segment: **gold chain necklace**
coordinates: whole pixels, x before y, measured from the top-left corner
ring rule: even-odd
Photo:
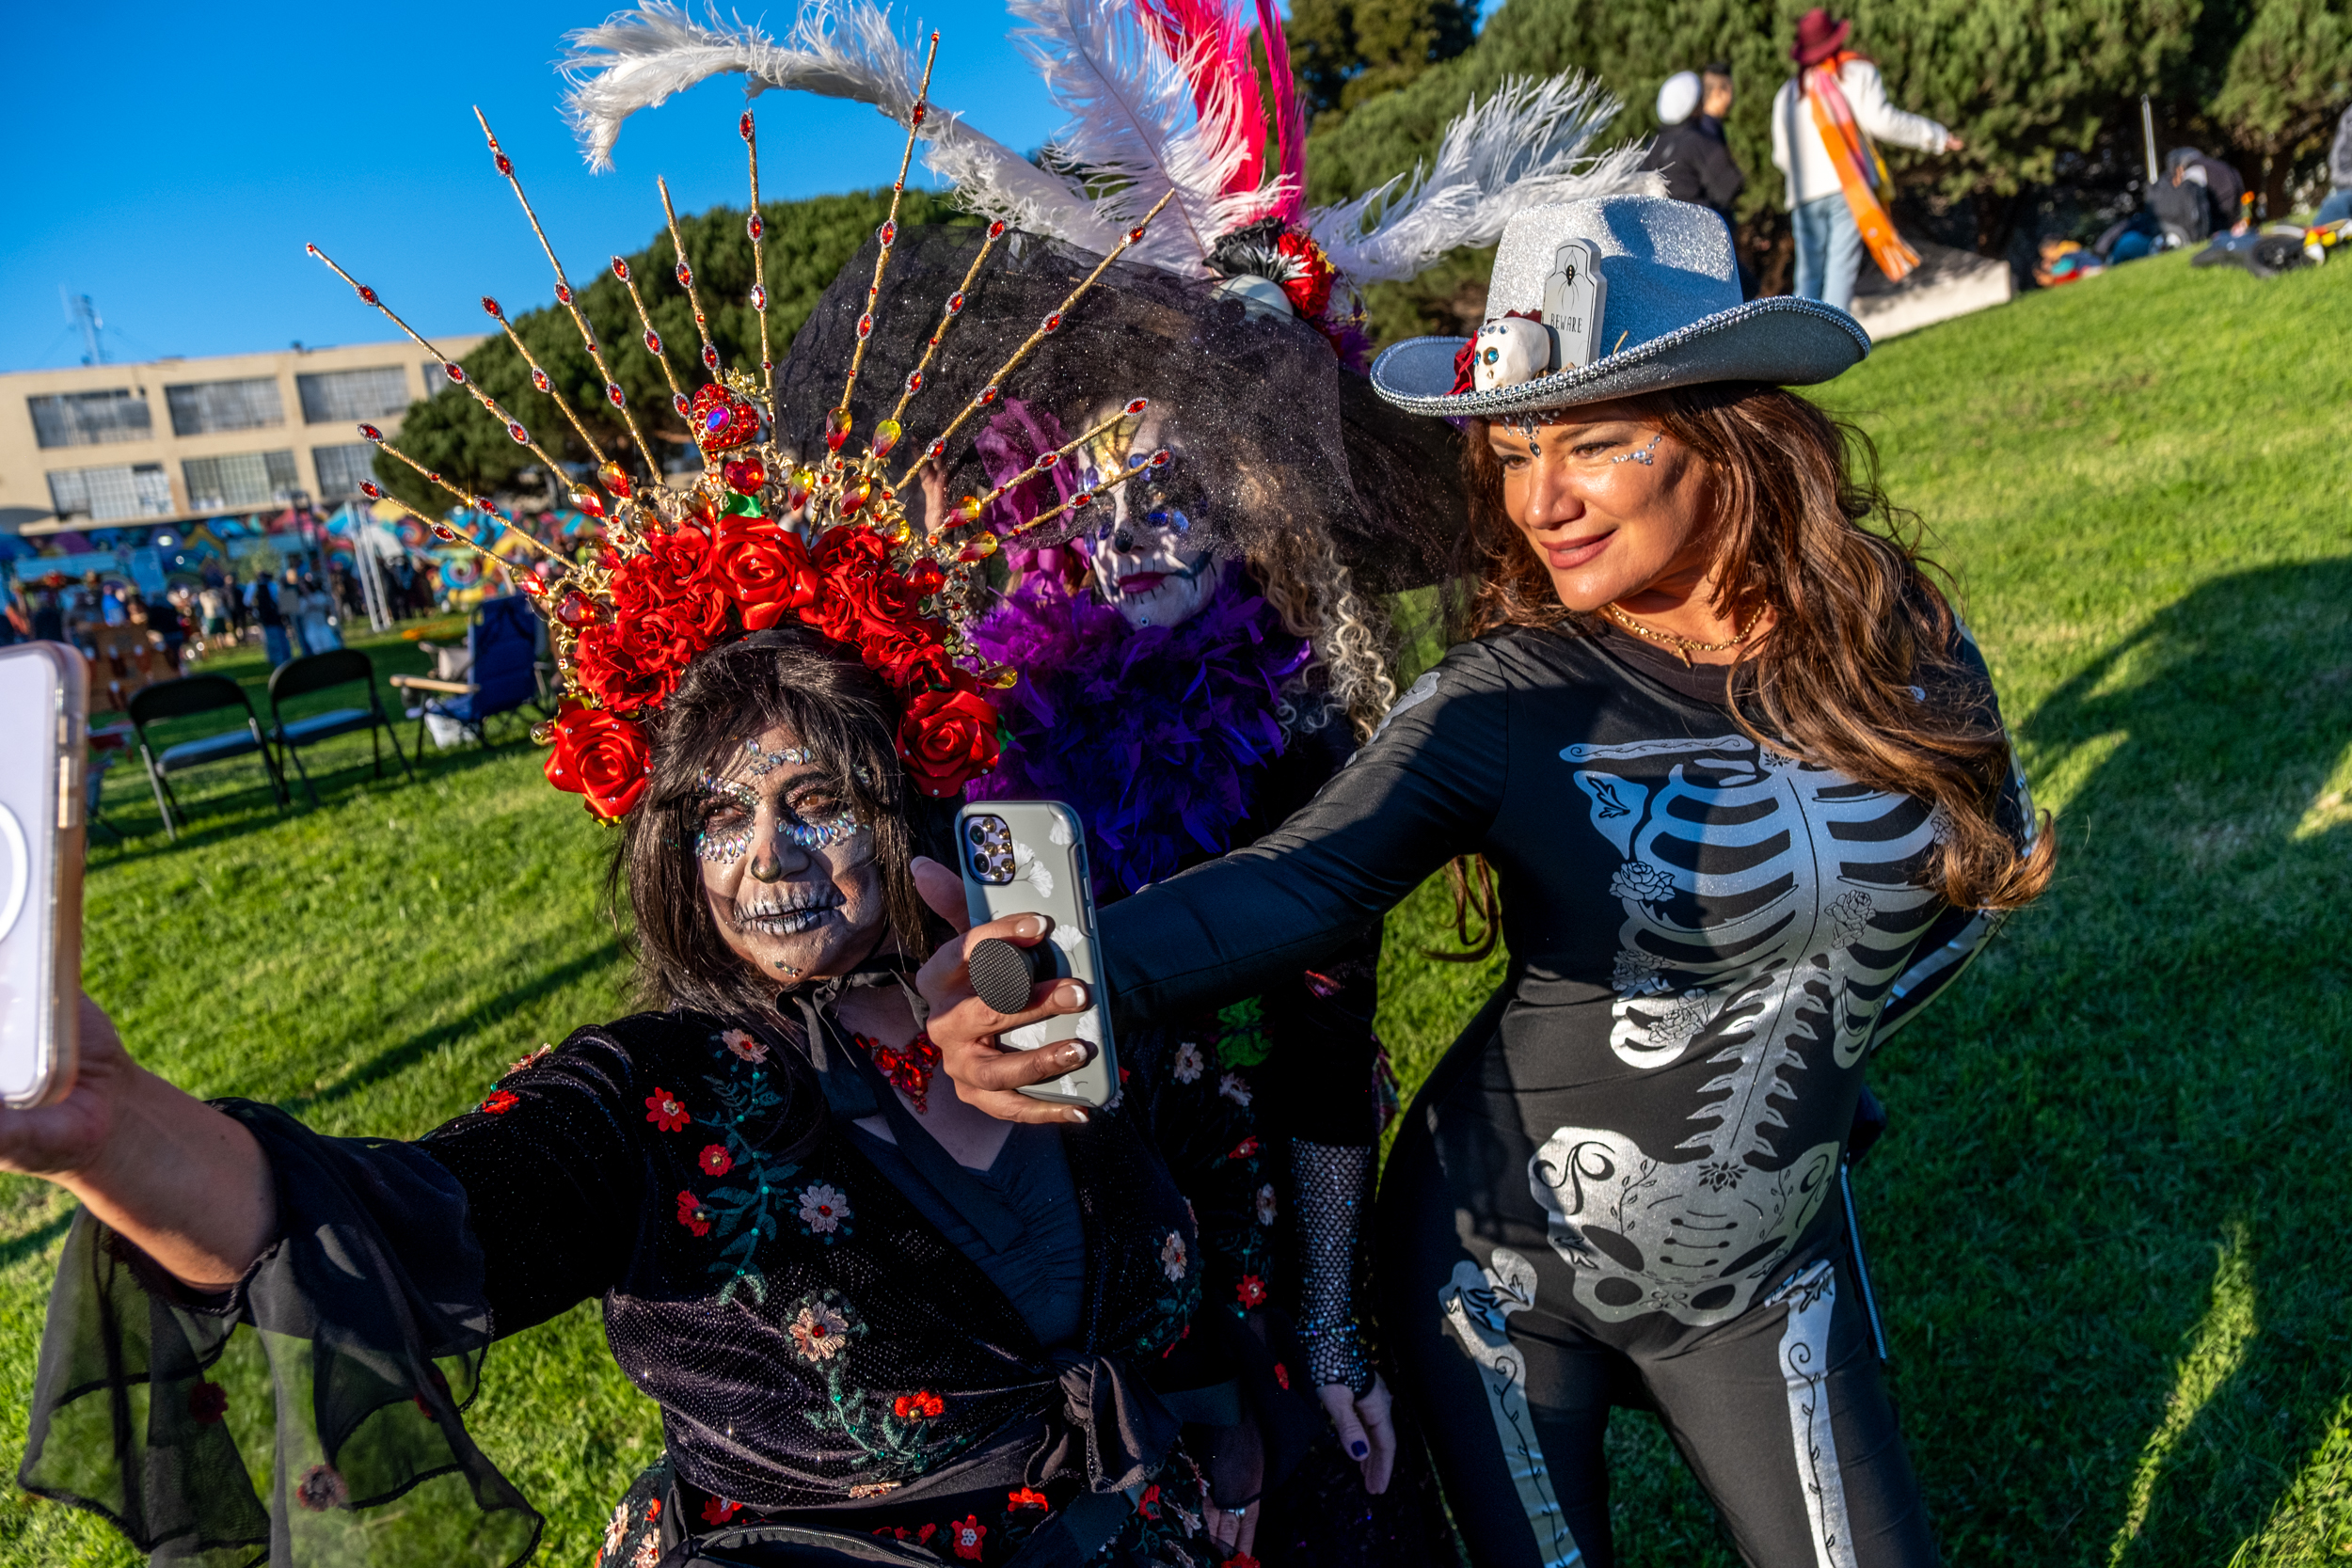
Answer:
[[[1603,611],[1612,621],[1625,629],[1649,641],[1672,646],[1688,669],[1692,667],[1692,654],[1695,652],[1716,653],[1737,648],[1747,641],[1756,620],[1753,612],[1744,625],[1736,623],[1733,636],[1724,641],[1708,642],[1685,638],[1643,625],[1612,602],[1603,607]]]

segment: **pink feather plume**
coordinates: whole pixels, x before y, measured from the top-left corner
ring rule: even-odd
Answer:
[[[1263,177],[1263,118],[1248,30],[1239,14],[1222,0],[1134,0],[1137,21],[1164,54],[1186,74],[1197,117],[1218,143],[1241,155],[1220,194],[1232,197],[1257,189]]]
[[[1256,0],[1261,37],[1265,47],[1273,93],[1280,182],[1278,198],[1267,215],[1278,215],[1294,224],[1300,223],[1306,211],[1305,129],[1300,95],[1294,76],[1280,17],[1271,0]]]

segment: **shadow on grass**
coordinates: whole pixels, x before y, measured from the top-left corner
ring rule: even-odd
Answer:
[[[2312,808],[2352,737],[2352,560],[2219,578],[2169,607],[2054,693],[2021,731],[2042,769],[2087,747],[2105,752],[2064,816],[2060,883],[1957,994],[1932,1038],[1911,1037],[1883,1063],[1900,1130],[1872,1219],[1900,1233],[1899,1388],[1947,1557],[1954,1560],[2223,1565],[2256,1533],[2281,1541],[2280,1499],[2326,1444],[2352,1379],[2352,1329],[2343,1307],[2352,1270],[2352,1101],[2344,1085],[2352,984],[2344,911],[2352,892],[2352,831]],[[2337,1494],[2309,1537],[2352,1529],[2352,1500]],[[2260,1560],[2318,1562],[2328,1550],[2264,1546]]]

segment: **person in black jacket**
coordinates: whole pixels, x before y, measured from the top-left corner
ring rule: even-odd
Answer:
[[[1718,61],[1708,64],[1702,73],[1679,72],[1662,85],[1657,103],[1661,131],[1641,167],[1662,174],[1669,198],[1706,206],[1718,214],[1734,235],[1736,252],[1737,222],[1733,205],[1746,180],[1729,151],[1723,125],[1735,99],[1729,63]],[[1756,279],[1743,260],[1739,266],[1743,298],[1754,298]]]

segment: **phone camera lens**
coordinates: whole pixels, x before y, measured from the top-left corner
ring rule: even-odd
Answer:
[[[980,846],[985,844],[988,836],[986,828],[980,820],[973,820],[967,823],[967,837],[974,846]]]

